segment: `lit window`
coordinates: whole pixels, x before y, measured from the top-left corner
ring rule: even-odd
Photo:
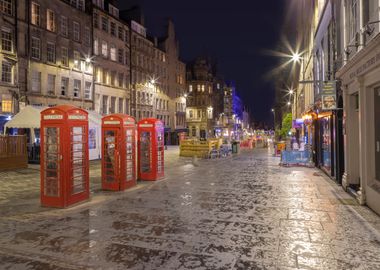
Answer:
[[[2,62],[1,77],[1,81],[4,82],[8,83],[12,83],[12,67],[11,63],[7,62],[8,61],[4,61]]]
[[[203,93],[205,90],[205,85],[203,85],[201,87]]]
[[[75,69],[79,69],[80,67],[80,59],[81,57],[79,52],[78,51],[74,51],[74,67]]]
[[[189,85],[189,92],[192,92],[193,90],[193,85]]]
[[[13,42],[12,38],[12,34],[10,30],[6,29],[3,28],[1,31],[1,47],[2,51],[5,51],[12,52],[12,44]]]
[[[1,103],[2,107],[1,105],[2,112],[7,112],[11,113],[12,111],[12,100],[5,100],[3,99]]]
[[[110,56],[111,60],[116,61],[116,49],[115,45],[111,45],[110,50]]]
[[[108,46],[106,41],[102,41],[102,56],[104,57],[108,57]]]
[[[37,3],[33,2],[32,3],[32,7],[31,11],[32,15],[31,18],[31,22],[34,26],[35,25],[39,26],[40,24],[40,7]]]
[[[51,63],[55,63],[56,59],[55,46],[55,44],[48,42],[47,45],[47,61]]]
[[[61,16],[61,32],[62,36],[67,37],[68,35],[68,21],[67,17],[63,16]]]
[[[98,40],[96,37],[94,40],[94,54],[97,55],[99,54],[99,45]]]
[[[76,79],[74,79],[74,83],[73,96],[76,97],[80,97],[81,81]]]
[[[69,65],[68,60],[68,49],[66,47],[62,47],[61,50],[61,61],[62,65],[67,67]]]
[[[55,13],[51,10],[48,9],[47,12],[47,30],[54,32],[55,32],[56,25],[55,24]]]
[[[0,0],[0,12],[10,15],[12,15],[12,0]]]
[[[200,92],[201,90],[201,85],[198,84],[197,87],[197,91]]]
[[[31,48],[31,57],[35,59],[40,59],[40,39],[38,38],[32,37]]]
[[[78,41],[76,42],[80,41],[80,27],[79,23],[74,21],[73,24],[73,37],[74,41]]]
[[[124,109],[123,102],[124,102],[123,98],[119,98],[119,102],[118,103],[119,107],[118,111],[119,113],[123,113],[123,107]]]

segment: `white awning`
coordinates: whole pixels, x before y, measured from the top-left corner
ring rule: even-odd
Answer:
[[[41,107],[39,107],[27,106],[18,113],[9,121],[4,125],[4,130],[6,130],[6,128],[40,128],[40,112],[45,108]]]

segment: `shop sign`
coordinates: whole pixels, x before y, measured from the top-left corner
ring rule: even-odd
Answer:
[[[322,110],[333,110],[337,109],[336,96],[336,81],[328,81],[323,83],[322,94],[321,96],[322,100]]]
[[[304,121],[301,117],[301,119],[296,119],[292,121],[292,128],[297,129],[303,128],[302,127],[303,123],[304,125]]]
[[[364,73],[369,69],[376,65],[380,62],[380,53],[375,54],[373,57],[369,59],[363,64],[358,67],[355,71],[350,74],[350,79],[352,79],[357,76],[359,76]]]

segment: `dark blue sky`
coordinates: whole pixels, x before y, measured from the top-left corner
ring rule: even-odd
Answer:
[[[207,54],[217,59],[219,72],[223,75],[226,80],[232,80],[236,82],[237,89],[245,105],[249,107],[255,119],[263,121],[271,121],[272,117],[270,110],[274,99],[273,77],[270,81],[266,75],[276,64],[276,59],[267,55],[264,51],[270,49],[274,50],[279,42],[283,19],[284,0],[193,0],[189,1],[171,0],[135,0],[131,1],[121,0],[119,5],[124,8],[131,4],[138,4],[142,7],[148,32],[159,37],[165,29],[165,19],[169,17],[174,21],[178,38],[180,42],[181,58],[188,61],[199,55]]]

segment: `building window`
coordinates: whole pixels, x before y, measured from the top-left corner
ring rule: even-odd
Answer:
[[[80,42],[78,41],[80,41],[80,25],[79,23],[74,21],[73,24],[73,37],[74,41]]]
[[[113,22],[111,22],[110,25],[110,32],[112,36],[116,36],[116,24]]]
[[[119,73],[118,84],[119,87],[123,87],[124,81],[124,74],[123,73]]]
[[[189,92],[192,92],[193,90],[193,86],[191,85],[189,85]]]
[[[114,86],[116,85],[116,73],[117,72],[113,71],[111,73],[111,85]]]
[[[124,108],[123,103],[123,98],[119,98],[118,107],[119,105],[118,111],[119,113],[123,113],[123,106]]]
[[[116,97],[111,97],[110,112],[111,113],[115,113],[116,103]]]
[[[92,99],[92,82],[86,81],[85,84],[85,88],[84,92],[85,96],[85,99],[90,100]]]
[[[122,49],[118,49],[118,59],[119,63],[124,64],[124,50]]]
[[[12,83],[12,67],[11,63],[10,63],[6,61],[2,61],[1,77],[1,81],[4,82],[8,83]]]
[[[107,114],[108,112],[108,96],[103,96],[102,101],[102,112],[103,114]]]
[[[193,117],[193,110],[189,110],[189,118],[192,119]]]
[[[1,31],[1,47],[2,51],[12,52],[13,42],[12,34],[10,30],[6,29],[3,28]]]
[[[56,28],[55,21],[55,13],[51,10],[48,9],[47,12],[47,30],[54,32],[55,32]]]
[[[62,65],[67,67],[69,65],[68,60],[68,49],[66,47],[62,47],[61,50],[61,61]]]
[[[55,44],[48,42],[47,45],[47,61],[51,63],[55,63],[56,59]]]
[[[120,25],[118,28],[118,37],[119,39],[124,41],[124,30]]]
[[[87,46],[91,46],[91,33],[89,28],[87,27],[86,26],[84,32],[85,37],[84,38],[86,47]]]
[[[33,2],[32,1],[31,18],[31,23],[34,25],[40,26],[40,7],[37,3]]]
[[[50,95],[55,95],[55,84],[56,76],[51,74],[48,74],[47,87],[47,94]]]
[[[75,69],[79,69],[80,67],[80,59],[81,57],[79,52],[78,51],[74,51],[74,67]]]
[[[108,32],[108,19],[106,17],[102,17],[102,30]]]
[[[62,77],[61,80],[61,96],[66,96],[68,92],[69,78],[65,77]]]
[[[67,17],[63,16],[61,16],[61,32],[62,36],[67,37],[68,35],[68,21]]]
[[[115,45],[111,44],[110,49],[110,58],[112,61],[116,61],[116,49]]]
[[[98,40],[96,37],[94,40],[94,54],[97,55],[99,54],[99,45]]]
[[[35,59],[40,59],[40,39],[38,38],[32,37],[31,48],[31,57]]]
[[[31,88],[32,92],[39,93],[41,92],[41,72],[33,71],[32,74],[31,78],[32,80]]]
[[[11,113],[12,111],[12,100],[8,99],[9,100],[4,99],[4,96],[3,99],[1,102],[1,108],[3,113],[7,113],[5,112]]]
[[[198,84],[197,87],[197,91],[200,92],[201,90],[201,85]]]
[[[12,0],[0,0],[0,12],[10,15],[12,15]]]
[[[106,58],[108,57],[108,46],[106,41],[102,41],[102,56]]]
[[[97,13],[94,13],[93,16],[93,22],[94,28],[98,28],[99,26],[99,17]]]
[[[358,1],[356,0],[351,0],[348,7],[349,9],[349,15],[349,36],[350,40],[349,41],[353,40],[355,38],[358,31]]]
[[[74,79],[73,95],[75,97],[80,97],[81,81],[76,79]]]
[[[202,92],[206,91],[205,90],[205,85],[202,85],[201,88]]]
[[[70,4],[76,8],[83,11],[85,10],[84,0],[70,0]]]

